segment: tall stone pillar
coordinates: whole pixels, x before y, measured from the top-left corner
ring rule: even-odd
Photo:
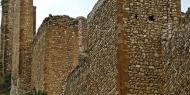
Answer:
[[[12,27],[13,27],[12,32],[13,36],[12,37],[12,60],[12,80],[11,95],[24,95],[30,87],[31,70],[31,66],[32,56],[31,57],[32,51],[32,42],[34,29],[33,4],[33,0],[11,0],[11,5],[13,8],[11,12],[10,10],[10,14],[12,14],[12,18],[11,16],[13,22]]]
[[[9,91],[10,85],[12,83],[10,83],[11,61],[12,61],[11,58],[11,53],[12,49],[11,45],[12,41],[12,33],[11,35],[9,24],[10,22],[8,18],[10,17],[10,14],[8,12],[10,8],[9,3],[10,3],[9,1],[11,0],[3,0],[1,1],[2,13],[1,24],[0,41],[0,77],[1,83],[0,88],[1,88],[0,90],[7,91]]]

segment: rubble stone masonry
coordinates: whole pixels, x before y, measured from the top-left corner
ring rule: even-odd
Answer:
[[[168,30],[168,25],[172,24],[174,27],[178,23],[180,15],[179,5],[179,1],[161,0],[139,0],[141,1],[133,0],[127,0],[129,1],[122,0],[118,0],[119,5],[119,9],[118,24],[119,31],[118,32],[118,56],[119,64],[118,68],[119,72],[119,81],[118,79],[120,92],[121,95],[132,94],[141,94],[145,95],[152,94],[164,94],[163,90],[164,80],[163,68],[166,63],[164,61],[164,56],[162,52],[162,47],[161,43],[162,43],[161,35]]]
[[[79,47],[78,28],[77,23],[78,25],[78,21],[74,19],[67,16],[52,16],[50,15],[49,17],[45,19],[38,32],[34,40],[33,56],[32,69],[32,86],[40,90],[47,91],[48,95],[63,95],[64,90],[65,88],[66,80],[68,76],[78,63],[78,52]]]
[[[11,40],[12,42],[11,37],[11,33],[9,27],[10,23],[9,25],[10,22],[9,21],[10,16],[9,13],[10,6],[9,8],[9,0],[4,0],[0,3],[2,3],[2,13],[1,28],[2,26],[1,31],[1,43],[0,47],[1,45],[0,58],[1,61],[0,65],[1,71],[0,69],[1,75],[1,76],[5,76],[6,73],[10,72],[11,68],[10,69],[11,61]]]
[[[164,75],[165,80],[165,84],[161,86],[164,89],[162,90],[165,94],[172,95],[170,94],[179,95],[186,95],[190,94],[190,84],[189,86],[190,80],[189,82],[190,76],[190,69],[189,65],[190,65],[189,59],[190,49],[190,44],[189,40],[190,36],[190,9],[187,9],[189,10],[185,13],[182,13],[182,17],[180,19],[179,25],[178,23],[177,26],[169,25],[167,32],[165,32],[162,36],[162,45],[164,54],[165,62],[164,66],[164,70],[162,71],[165,76]]]
[[[10,26],[11,31],[12,35],[12,73],[11,77],[12,83],[11,91],[11,95],[22,95],[26,93],[26,91],[30,89],[30,85],[31,69],[31,63],[32,55],[31,57],[32,52],[32,48],[33,32],[33,24],[34,26],[33,17],[33,1],[31,0],[10,0],[10,3],[11,9],[9,14],[11,15],[10,18],[11,23]]]
[[[189,71],[189,57],[188,52],[190,44],[188,42],[189,36],[189,12],[182,17],[180,9],[180,0],[172,1],[168,0],[107,0],[99,0],[90,14],[87,19],[88,23],[87,24],[88,38],[87,60],[80,66],[75,69],[73,73],[70,74],[66,88],[65,95],[93,95],[97,94],[104,95],[137,95],[168,95],[172,94],[177,95],[182,95],[189,94],[189,83],[188,79]]]
[[[95,6],[92,12],[88,15],[87,22],[87,49],[85,53],[88,55],[80,64],[71,74],[68,80],[68,83],[66,87],[65,94],[66,95],[98,95],[96,94],[103,95],[116,95],[118,94],[116,81],[117,83],[117,68],[116,70],[117,62],[117,54],[116,56],[117,51],[116,42],[117,42],[116,21],[117,17],[116,12],[117,8],[116,4],[116,0],[100,0]]]
[[[11,53],[11,60],[5,59],[11,62],[12,66],[12,80],[11,95],[25,95],[31,87],[46,92],[50,95],[190,95],[190,33],[190,9],[185,13],[181,13],[180,6],[180,0],[98,0],[98,1],[86,19],[84,17],[72,18],[68,16],[52,16],[51,14],[44,20],[37,33],[35,33],[35,18],[36,11],[34,6],[33,8],[32,0],[10,0],[8,15],[8,23],[3,22],[3,25],[8,24],[9,33],[7,37],[1,31],[1,44],[0,59],[9,58],[2,55],[7,47]],[[7,27],[3,26],[2,31]],[[11,41],[5,39],[9,39],[10,36]],[[9,43],[6,47],[5,43]]]

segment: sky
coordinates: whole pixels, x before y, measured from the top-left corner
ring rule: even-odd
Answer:
[[[190,8],[190,0],[181,0],[181,8],[182,12],[186,12],[188,8],[189,6]]]
[[[68,15],[72,17],[75,17],[82,16],[86,17],[88,14],[92,9],[95,4],[98,0],[34,0],[34,6],[37,6],[37,27],[39,27],[45,17],[46,17],[50,14],[55,15]]]
[[[88,14],[92,9],[95,4],[98,0],[34,0],[34,5],[37,6],[37,27],[39,27],[45,17],[46,17],[50,14],[55,15],[68,15],[72,17],[82,16],[86,17]],[[190,8],[190,0],[182,0],[182,11],[184,12],[186,11],[189,6]]]
[[[95,4],[98,0],[33,0],[34,2],[34,6],[37,6],[37,28],[39,27],[45,17],[48,17],[49,14],[56,15],[68,15],[72,17],[82,16],[86,17],[88,14],[92,9]],[[184,13],[186,11],[189,6],[190,8],[190,0],[181,0],[181,9]]]

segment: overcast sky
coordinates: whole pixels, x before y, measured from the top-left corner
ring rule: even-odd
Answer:
[[[34,5],[37,6],[37,27],[39,27],[39,26],[42,22],[44,18],[48,16],[49,14],[56,15],[68,15],[72,17],[83,16],[85,16],[86,18],[87,15],[91,10],[97,1],[98,0],[34,0]]]
[[[68,15],[72,17],[83,16],[85,16],[85,18],[92,9],[95,4],[98,0],[32,0],[34,1],[34,5],[37,6],[37,28],[39,27],[45,17],[46,17],[50,14],[55,15]],[[181,0],[182,2],[182,11],[184,12],[186,11],[189,6],[190,8],[190,0]]]
[[[85,18],[92,9],[95,4],[98,0],[34,0],[34,5],[37,6],[37,27],[39,27],[45,17],[46,17],[50,14],[55,15],[68,15],[72,17],[83,16],[85,16]],[[188,6],[190,6],[190,0],[182,0],[182,11],[184,12],[186,11]]]
[[[180,0],[182,1],[181,5],[182,3],[181,8],[182,6],[182,11],[185,12],[187,11],[188,7],[190,7],[190,0]]]

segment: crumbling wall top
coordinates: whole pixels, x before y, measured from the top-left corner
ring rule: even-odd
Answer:
[[[50,14],[48,18],[47,16],[43,21],[39,28],[37,33],[35,35],[33,41],[34,46],[35,44],[42,35],[43,34],[47,31],[43,31],[47,29],[49,28],[47,27],[54,27],[52,26],[57,27],[61,27],[65,28],[74,27],[72,26],[77,27],[78,21],[77,19],[70,17],[66,15],[58,15],[54,16]]]
[[[41,27],[45,25],[45,26],[54,25],[52,26],[63,25],[64,23],[64,26],[69,26],[76,25],[77,24],[77,20],[74,18],[70,17],[66,15],[60,15],[52,16],[50,13],[49,17],[46,17],[43,22],[41,26]]]

